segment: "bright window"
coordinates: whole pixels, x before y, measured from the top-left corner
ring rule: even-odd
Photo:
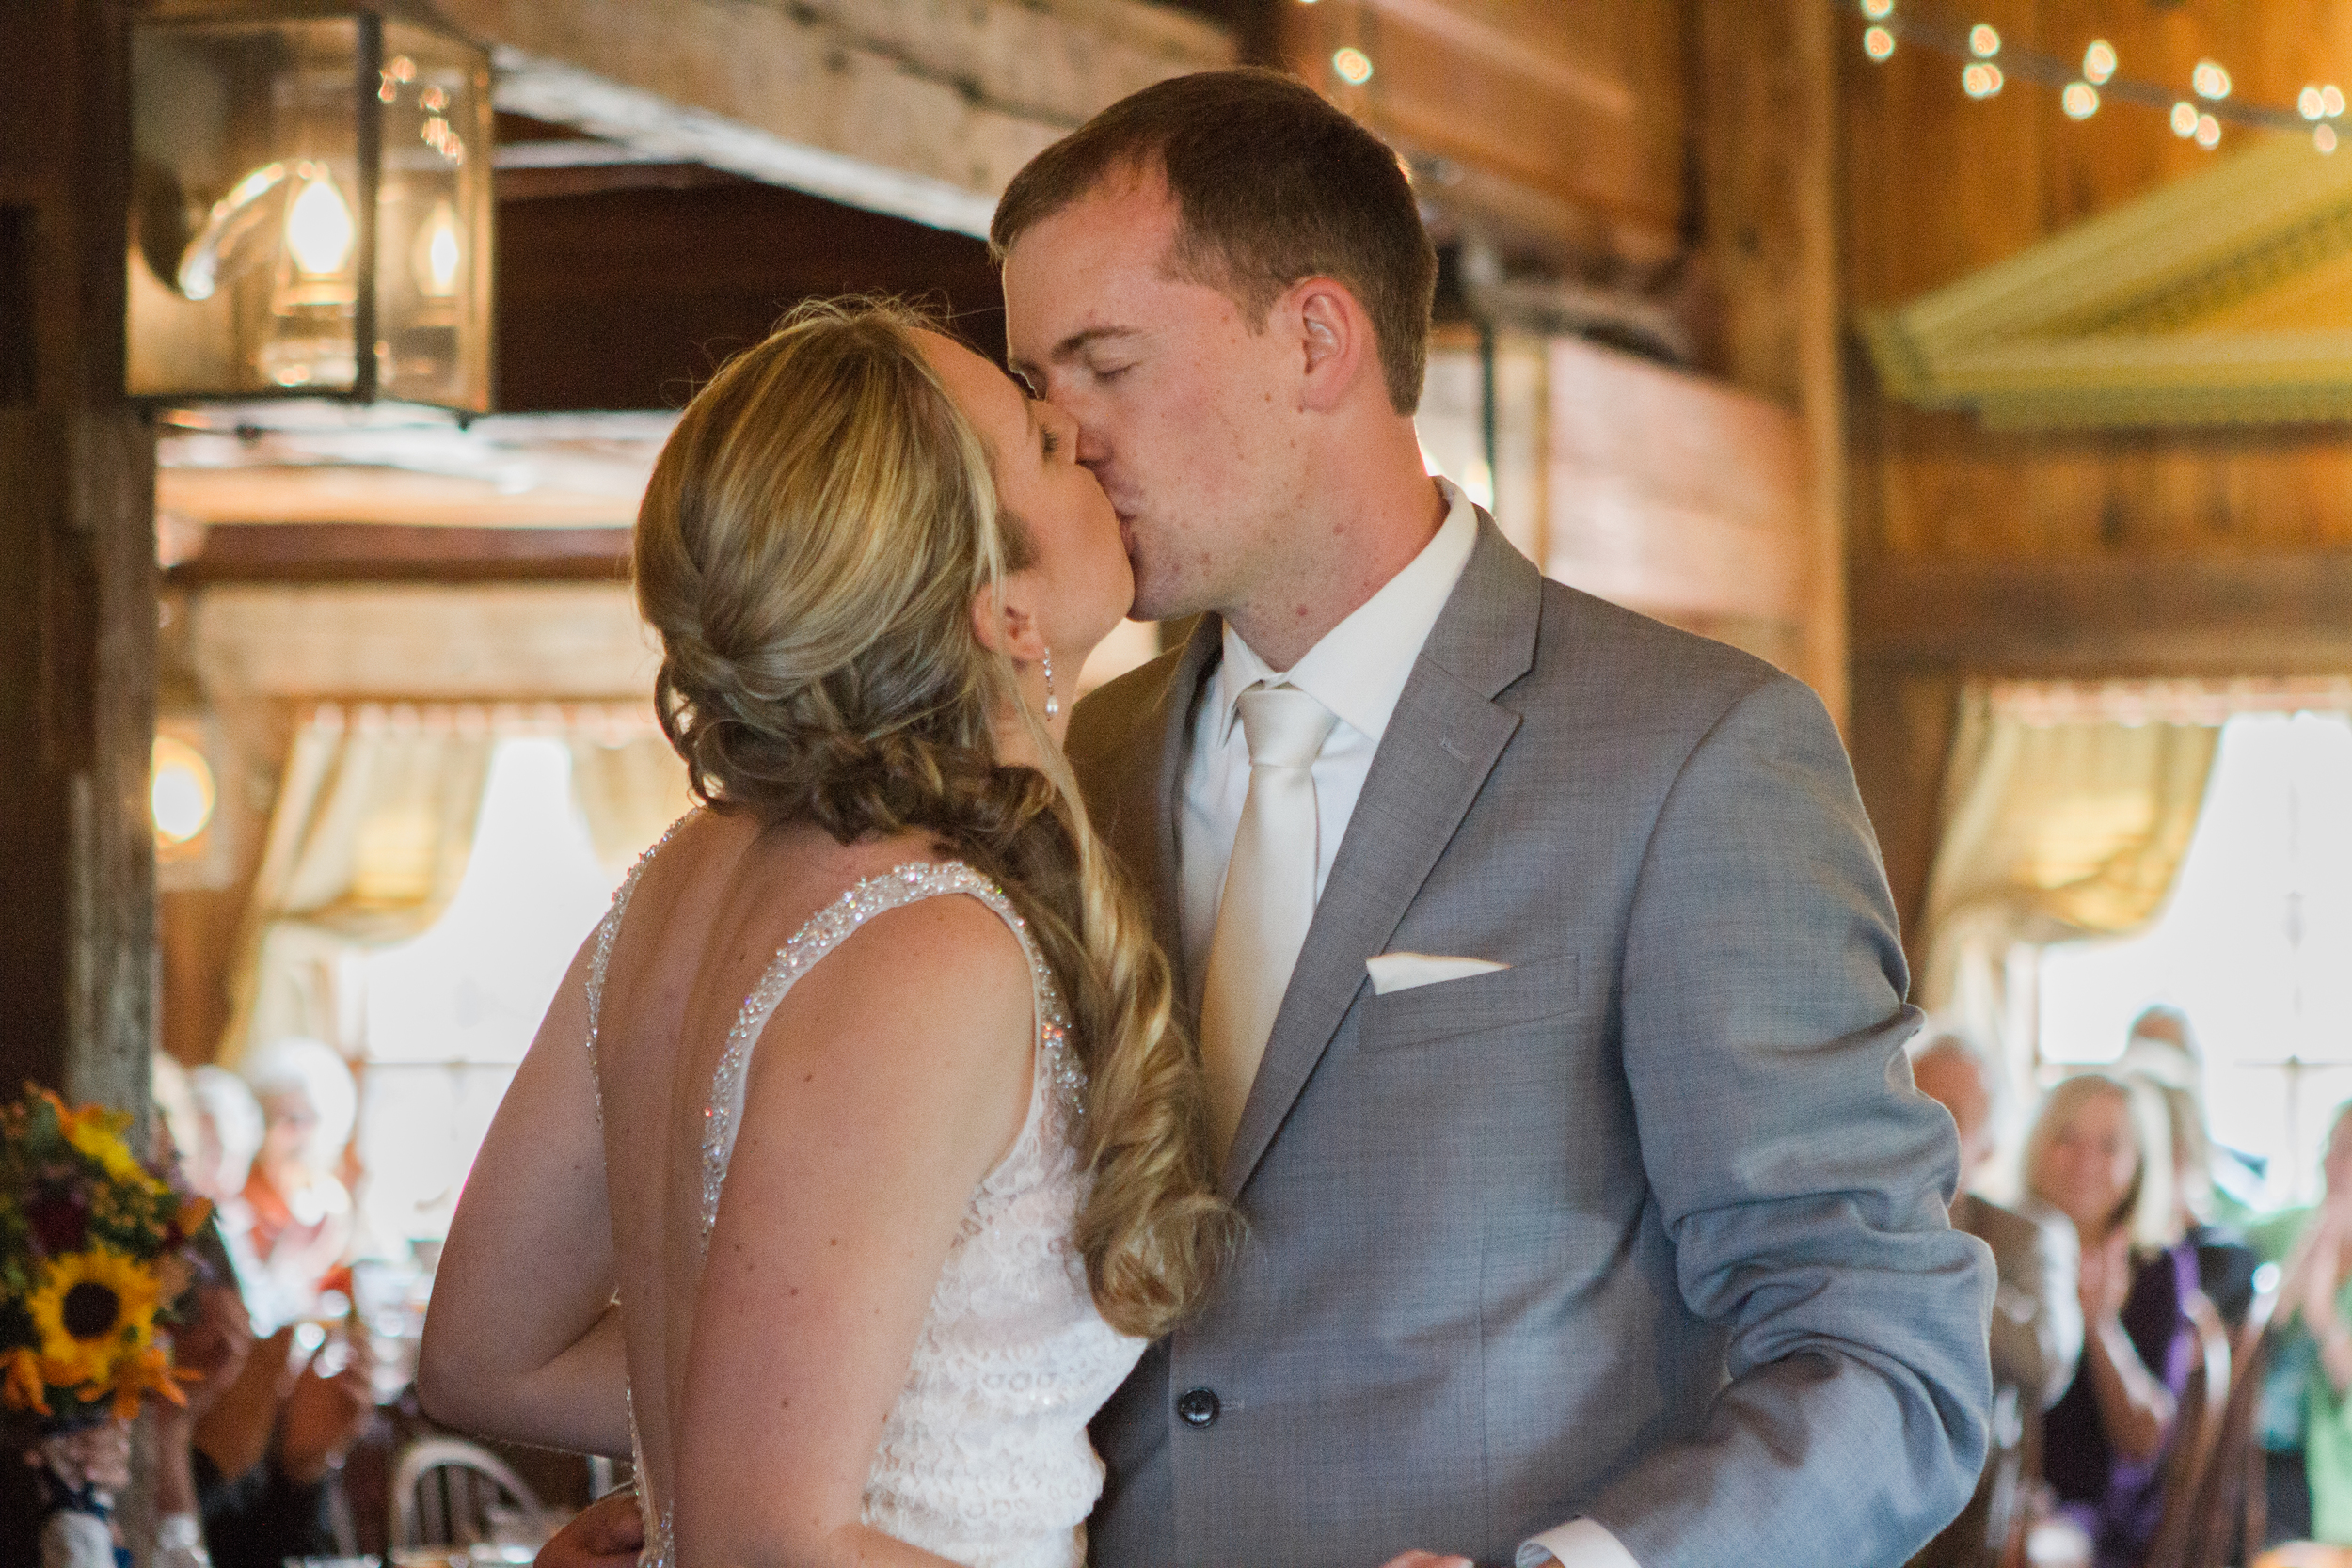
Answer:
[[[2203,810],[2169,904],[2152,927],[2127,940],[2057,944],[2042,950],[2039,971],[2040,1058],[2047,1065],[2098,1064],[2118,1056],[2134,1016],[2150,1004],[2169,1003],[2187,1013],[2205,1052],[2207,1101],[2213,1133],[2223,1145],[2270,1162],[2263,1197],[2274,1205],[2315,1196],[2317,1147],[2334,1107],[2352,1097],[2352,726],[2341,714],[2241,715],[2225,724]]]
[[[354,957],[363,998],[365,1057],[358,1132],[363,1250],[404,1257],[408,1241],[444,1236],[463,1181],[494,1112],[568,965],[607,906],[616,882],[599,863],[570,791],[571,756],[563,741],[546,736],[501,739],[493,753],[470,860],[451,904],[433,927],[410,942]]]

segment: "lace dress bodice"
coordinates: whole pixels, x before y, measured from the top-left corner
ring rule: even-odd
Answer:
[[[977,1185],[937,1281],[905,1383],[886,1420],[863,1497],[863,1521],[888,1535],[973,1568],[1081,1568],[1085,1554],[1084,1523],[1101,1489],[1104,1468],[1089,1439],[1086,1423],[1134,1367],[1144,1342],[1114,1331],[1098,1313],[1070,1234],[1087,1186],[1076,1146],[1084,1083],[1058,986],[1021,917],[997,887],[961,863],[914,863],[859,883],[808,921],[777,953],[737,1014],[705,1104],[698,1258],[706,1254],[739,1126],[753,1048],[792,985],[870,918],[921,899],[956,895],[975,897],[1006,920],[1032,965],[1038,1034],[1027,1117],[1009,1152]],[[631,891],[659,843],[625,881],[596,938],[588,984],[588,1044],[593,1068],[604,973]],[[668,1497],[655,1497],[639,1445],[638,1471],[646,1534],[644,1568],[675,1568]]]

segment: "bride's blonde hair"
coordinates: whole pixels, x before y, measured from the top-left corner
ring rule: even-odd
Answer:
[[[767,341],[728,363],[691,403],[660,457],[641,507],[633,549],[638,603],[664,646],[656,696],[663,730],[688,764],[695,793],[717,810],[819,825],[843,844],[862,834],[924,831],[1001,886],[1021,911],[1069,996],[1088,1080],[1083,1150],[1094,1180],[1075,1227],[1095,1301],[1110,1323],[1136,1336],[1162,1334],[1199,1303],[1235,1237],[1236,1216],[1216,1195],[1198,1057],[1172,1021],[1168,965],[1090,829],[1065,764],[1019,692],[1009,660],[981,644],[972,623],[973,599],[1032,560],[1021,521],[999,508],[985,447],[923,356],[916,333],[929,324],[895,304],[850,302],[803,305]],[[996,761],[992,719],[1022,713],[1053,776]]]

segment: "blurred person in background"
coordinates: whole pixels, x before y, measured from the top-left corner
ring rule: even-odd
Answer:
[[[2067,1217],[2076,1233],[2080,1256],[2078,1295],[2085,1325],[2084,1348],[2075,1377],[2044,1418],[2043,1471],[2063,1514],[2087,1533],[2099,1568],[2134,1568],[2145,1556],[2162,1509],[2162,1462],[2199,1346],[2185,1303],[2199,1291],[2195,1249],[2175,1236],[2168,1116],[2153,1091],[2142,1083],[2090,1072],[2063,1081],[2050,1092],[2028,1135],[2024,1164],[2027,1195]]]
[[[1995,1154],[1994,1078],[1980,1053],[1959,1035],[1936,1034],[1912,1059],[1915,1086],[1952,1115],[1960,1144],[1960,1192],[1949,1210],[1952,1226],[1985,1242],[1994,1254],[1998,1280],[1990,1327],[1990,1353],[1994,1386],[1992,1450],[1982,1478],[1967,1508],[1913,1560],[1914,1568],[1941,1568],[1982,1560],[1989,1544],[1997,1547],[2025,1502],[2021,1488],[2031,1450],[2039,1445],[2042,1413],[2061,1397],[2074,1378],[2085,1334],[2077,1286],[2077,1243],[2074,1228],[2062,1213],[2029,1199],[2017,1210],[1995,1204],[1969,1190]]]
[[[2196,1251],[2200,1288],[2233,1329],[2243,1322],[2254,1293],[2254,1275],[2262,1259],[2245,1241],[2241,1224],[2251,1212],[2216,1186],[2217,1155],[2202,1098],[2203,1053],[2186,1015],[2176,1007],[2157,1004],[2147,1008],[2133,1022],[2117,1071],[2145,1084],[2164,1102],[2172,1151],[2175,1227]],[[2236,1172],[2242,1164],[2230,1153],[2227,1167]]]
[[[2265,1452],[2268,1541],[2310,1540],[2352,1547],[2352,1103],[2338,1109],[2324,1148],[2324,1197],[2314,1206],[2283,1212],[2256,1227],[2252,1239],[2261,1254],[2284,1267],[2260,1410],[2261,1439]]]
[[[325,1277],[342,1263],[352,1227],[351,1196],[336,1172],[352,1135],[356,1118],[356,1089],[347,1063],[334,1049],[317,1040],[295,1037],[275,1041],[251,1056],[241,1070],[262,1112],[265,1132],[241,1195],[250,1213],[250,1248],[270,1286],[296,1314],[314,1310]]]
[[[240,1278],[255,1276],[237,1257],[242,1232],[234,1224],[250,1161],[262,1140],[262,1115],[238,1077],[211,1067],[188,1074],[160,1056],[154,1069],[159,1155],[178,1161],[190,1187],[223,1206],[195,1249],[208,1269],[176,1307],[180,1321],[172,1335],[175,1366],[199,1373],[183,1407],[155,1402],[156,1481],[162,1568],[193,1568],[190,1547],[208,1548],[213,1568],[278,1568],[286,1559],[330,1555],[339,1550],[330,1517],[332,1475],[373,1416],[372,1362],[365,1334],[353,1333],[347,1349],[314,1325],[284,1324],[258,1342]]]

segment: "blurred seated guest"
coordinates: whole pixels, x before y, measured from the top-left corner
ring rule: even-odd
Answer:
[[[195,1115],[193,1136],[182,1143],[182,1167],[191,1189],[214,1201],[215,1227],[256,1328],[266,1334],[297,1315],[301,1305],[276,1289],[253,1250],[253,1212],[244,1194],[262,1142],[265,1123],[260,1103],[242,1077],[218,1066],[203,1066],[186,1075]]]
[[[297,1312],[308,1312],[315,1304],[322,1278],[342,1261],[352,1225],[350,1196],[335,1172],[353,1132],[357,1097],[349,1069],[341,1054],[320,1041],[296,1037],[278,1040],[255,1053],[241,1069],[261,1106],[265,1132],[242,1195],[250,1212],[250,1248],[274,1291],[281,1292]]]
[[[191,1469],[214,1568],[278,1568],[288,1558],[332,1556],[339,1551],[331,1521],[331,1486],[345,1456],[374,1416],[371,1367],[364,1335],[354,1335],[347,1358],[333,1338],[317,1352],[304,1352],[293,1324],[255,1345],[242,1371],[194,1424]]]
[[[2185,1012],[2161,1004],[2143,1010],[2131,1026],[2124,1053],[2118,1063],[2119,1075],[2142,1081],[2160,1098],[2167,1114],[2172,1151],[2175,1227],[2196,1250],[2201,1289],[2233,1328],[2243,1322],[2254,1293],[2253,1276],[2262,1260],[2234,1224],[2215,1224],[2220,1197],[2215,1180],[2215,1152],[2202,1097],[2202,1053]],[[2232,1220],[2247,1217],[2243,1205],[2231,1203]]]
[[[1990,1329],[1990,1352],[1994,1388],[1993,1445],[1983,1476],[1967,1508],[1913,1560],[1915,1568],[1982,1562],[1998,1550],[2025,1503],[2023,1485],[2042,1411],[2058,1400],[2074,1378],[2085,1329],[2077,1293],[2077,1243],[2074,1227],[2063,1215],[2029,1199],[2020,1210],[2007,1209],[1968,1191],[1994,1154],[1993,1080],[1980,1054],[1957,1035],[1935,1036],[1912,1060],[1915,1085],[1952,1115],[1959,1136],[1962,1190],[1950,1209],[1951,1225],[1985,1242],[1995,1258],[1997,1286]]]
[[[2026,1190],[2073,1222],[2079,1246],[2079,1298],[2085,1324],[2084,1351],[2074,1379],[2044,1418],[2043,1472],[2061,1507],[2090,1536],[2099,1568],[2132,1568],[2143,1560],[2162,1509],[2162,1464],[2177,1405],[2196,1359],[2199,1341],[2185,1307],[2199,1286],[2194,1248],[2181,1242],[2166,1244],[2175,1209],[2169,1191],[2171,1167],[2166,1114],[2147,1086],[2103,1074],[2081,1074],[2054,1087],[2027,1137]]]
[[[174,1307],[179,1322],[172,1333],[175,1366],[199,1374],[183,1407],[155,1402],[156,1496],[163,1568],[190,1568],[189,1547],[209,1547],[213,1568],[278,1568],[285,1559],[333,1555],[338,1548],[329,1515],[331,1474],[373,1415],[366,1336],[355,1336],[349,1357],[314,1324],[304,1339],[320,1347],[315,1355],[297,1349],[298,1327],[291,1323],[259,1345],[217,1222],[194,1247],[206,1273]],[[154,1073],[158,1154],[178,1163],[192,1186],[236,1192],[243,1184],[262,1117],[237,1078],[210,1068],[186,1076],[167,1058],[157,1057]]]
[[[2319,1205],[2280,1213],[2258,1227],[2253,1237],[2262,1254],[2284,1265],[2260,1415],[2268,1492],[2268,1533],[2271,1541],[2309,1539],[2335,1545],[2352,1545],[2352,1104],[2346,1104],[2333,1118],[2324,1155],[2325,1192]]]

